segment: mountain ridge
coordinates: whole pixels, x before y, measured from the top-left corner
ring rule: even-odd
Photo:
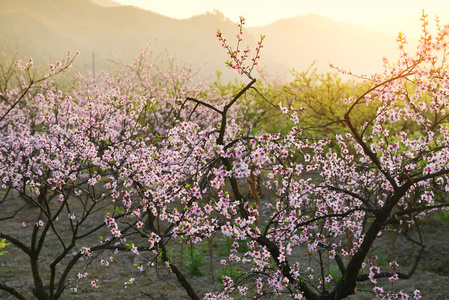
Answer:
[[[236,23],[228,19],[219,10],[185,19],[174,19],[146,10],[130,6],[116,5],[111,0],[42,0],[38,2],[29,0],[3,0],[0,4],[0,34],[19,43],[23,55],[36,56],[41,60],[55,59],[63,56],[66,50],[81,51],[81,62],[87,69],[92,68],[91,57],[113,57],[117,55],[125,60],[130,59],[132,52],[151,44],[154,54],[166,52],[177,57],[181,64],[191,60],[198,66],[204,65],[202,77],[213,75],[218,70],[223,72],[226,79],[234,78],[235,73],[225,70],[226,54],[215,37],[216,31],[220,29],[233,47],[237,30]],[[333,71],[329,67],[329,62],[356,73],[371,73],[381,68],[383,56],[390,56],[396,51],[395,38],[387,34],[370,31],[360,26],[337,21],[317,15],[307,15],[281,19],[265,26],[245,28],[244,45],[254,47],[260,34],[266,35],[261,63],[269,73],[287,75],[291,69],[304,70],[315,61],[319,72]],[[95,59],[97,69],[107,67],[101,60]]]
[[[267,48],[273,48],[277,45],[284,44],[275,53],[276,60],[280,60],[284,57],[291,57],[292,67],[302,69],[309,63],[316,60],[316,67],[322,71],[330,64],[358,73],[368,73],[380,70],[382,66],[382,58],[386,56],[392,58],[397,53],[394,38],[388,34],[371,31],[360,26],[337,21],[326,17],[312,14],[308,15],[282,19],[262,27],[250,28],[251,32],[264,31],[267,36],[265,44]],[[321,51],[317,58],[317,51]],[[298,47],[302,50],[297,51]]]
[[[89,0],[92,2],[100,6],[105,7],[116,7],[123,6],[123,5],[117,2],[110,0]]]

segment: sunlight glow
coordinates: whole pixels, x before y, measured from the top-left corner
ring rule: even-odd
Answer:
[[[163,1],[147,0],[114,0],[125,5],[131,5],[150,10],[169,17],[182,19],[217,9],[222,12],[229,18],[236,21],[240,15],[244,15],[248,26],[265,26],[279,19],[309,14],[318,14],[339,21],[354,23],[359,23],[379,21],[383,19],[408,15],[412,15],[419,19],[422,8],[431,16],[438,14],[442,19],[449,18],[449,5],[446,1],[438,0],[429,0],[425,1],[417,0],[380,0],[376,1],[356,0],[320,0],[316,1],[302,0],[280,0],[276,1],[268,0],[229,0],[225,1],[207,0],[194,0],[190,1],[172,0]]]

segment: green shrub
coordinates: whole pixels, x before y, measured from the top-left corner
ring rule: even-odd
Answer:
[[[6,243],[6,239],[3,239],[0,243],[0,249],[2,249],[6,247],[6,246],[10,244],[8,243]],[[0,256],[7,253],[7,251],[0,251]]]
[[[201,250],[198,249],[198,246],[195,245],[192,250],[193,251],[189,251],[185,254],[184,261],[184,268],[189,271],[194,275],[197,276],[201,276],[205,274],[201,271],[201,266],[205,264],[203,260],[204,256]]]
[[[218,282],[222,282],[223,278],[226,276],[227,276],[233,279],[233,280],[237,278],[240,275],[237,267],[225,266],[221,266],[219,270],[219,273],[216,279],[217,279]]]

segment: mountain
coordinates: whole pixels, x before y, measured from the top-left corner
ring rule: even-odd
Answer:
[[[92,2],[100,6],[105,7],[114,7],[123,6],[123,5],[114,1],[108,0],[89,0]]]
[[[80,51],[82,55],[77,60],[78,66],[85,66],[92,69],[92,56],[95,55],[95,68],[99,70],[107,66],[102,57],[112,58],[117,55],[124,60],[130,59],[134,50],[138,50],[151,44],[155,56],[164,56],[166,52],[177,57],[181,64],[192,60],[199,66],[207,63],[203,71],[204,75],[214,74],[217,67],[225,70],[226,53],[221,48],[215,36],[218,27],[226,34],[235,34],[235,24],[217,12],[194,17],[188,20],[180,20],[169,18],[153,12],[129,6],[102,7],[88,0],[0,0],[0,36],[10,42],[18,44],[24,59],[31,56],[36,60],[54,61],[64,56],[67,50]],[[250,42],[255,43],[250,37]]]
[[[81,51],[81,57],[77,59],[78,67],[99,70],[106,67],[103,57],[113,57],[117,55],[123,60],[131,59],[133,50],[138,50],[150,44],[155,56],[164,56],[166,52],[177,57],[181,64],[191,60],[198,66],[204,65],[201,73],[202,77],[214,75],[217,69],[222,71],[225,79],[232,79],[236,73],[225,68],[226,54],[214,36],[219,28],[234,46],[237,25],[217,11],[182,20],[170,18],[156,13],[130,6],[122,6],[109,0],[0,0],[0,36],[9,41],[19,45],[23,59],[33,56],[35,60],[54,61],[63,57],[67,50]],[[245,34],[244,43],[252,47],[256,45],[257,37],[261,34],[266,35],[261,63],[272,74],[286,75],[293,67],[298,70],[304,70],[315,60],[319,71],[330,71],[329,63],[357,73],[369,73],[381,70],[382,56],[394,57],[397,53],[394,36],[367,30],[360,26],[339,22],[316,15],[309,15],[286,19],[282,19],[263,27],[248,28]]]
[[[275,61],[283,63],[298,70],[303,70],[316,59],[316,66],[320,71],[330,70],[329,64],[351,71],[358,74],[376,72],[381,70],[383,57],[394,58],[398,54],[394,37],[388,34],[371,31],[359,26],[336,21],[317,15],[307,15],[293,18],[279,20],[267,26],[250,28],[250,33],[262,32],[266,35],[265,48],[269,50]]]

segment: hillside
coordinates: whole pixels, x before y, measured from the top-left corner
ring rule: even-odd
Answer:
[[[336,21],[316,15],[307,15],[288,19],[282,19],[264,27],[251,28],[251,32],[263,32],[267,37],[265,41],[266,48],[270,50],[274,60],[284,63],[301,71],[316,59],[316,67],[320,70],[329,70],[329,64],[360,74],[380,71],[382,59],[385,55],[391,58],[397,55],[396,45],[393,37],[387,34],[370,31],[362,27]]]
[[[220,66],[224,66],[225,55],[215,38],[216,28],[222,28],[224,32],[232,32],[235,25],[220,15],[206,15],[186,20],[176,20],[148,11],[129,6],[107,7],[102,7],[87,0],[43,0],[39,1],[23,0],[1,0],[0,5],[0,35],[13,43],[18,43],[23,57],[32,56],[36,59],[53,61],[64,55],[67,50],[80,51],[82,55],[78,61],[78,65],[84,65],[88,68],[92,68],[92,52],[96,56],[95,62],[97,70],[105,67],[102,57],[112,57],[116,55],[125,60],[132,56],[132,52],[152,44],[155,55],[164,54],[165,50],[171,55],[175,55],[181,63],[188,61],[194,61],[199,65],[215,60],[221,62]],[[215,66],[209,63],[204,73],[215,73]],[[212,26],[206,23],[213,19]],[[200,24],[199,19],[207,25]]]
[[[114,1],[108,0],[89,0],[92,2],[98,5],[105,7],[114,7],[121,6],[123,5]]]
[[[11,42],[19,44],[23,57],[33,56],[37,60],[53,61],[61,57],[68,50],[81,51],[82,55],[78,62],[78,66],[92,69],[92,53],[95,57],[95,68],[98,70],[106,66],[101,58],[118,56],[125,60],[131,58],[133,50],[137,50],[151,44],[155,55],[162,55],[166,52],[177,57],[181,64],[191,60],[199,66],[204,65],[202,72],[203,77],[214,75],[216,68],[224,72],[225,78],[229,79],[236,75],[231,71],[226,71],[224,63],[226,56],[215,37],[216,30],[220,29],[226,36],[234,37],[236,32],[236,24],[217,11],[181,20],[171,18],[149,11],[129,6],[118,6],[116,2],[105,0],[39,0],[1,0],[0,5],[0,35]],[[373,32],[358,26],[339,22],[316,15],[309,15],[288,19],[282,19],[263,27],[248,28],[245,42],[252,47],[260,34],[266,35],[265,46],[261,63],[270,73],[286,75],[293,67],[298,70],[304,70],[315,60],[319,71],[330,71],[329,63],[339,66],[357,73],[370,73],[380,69],[382,56],[392,56],[396,54],[395,38],[387,34]]]

